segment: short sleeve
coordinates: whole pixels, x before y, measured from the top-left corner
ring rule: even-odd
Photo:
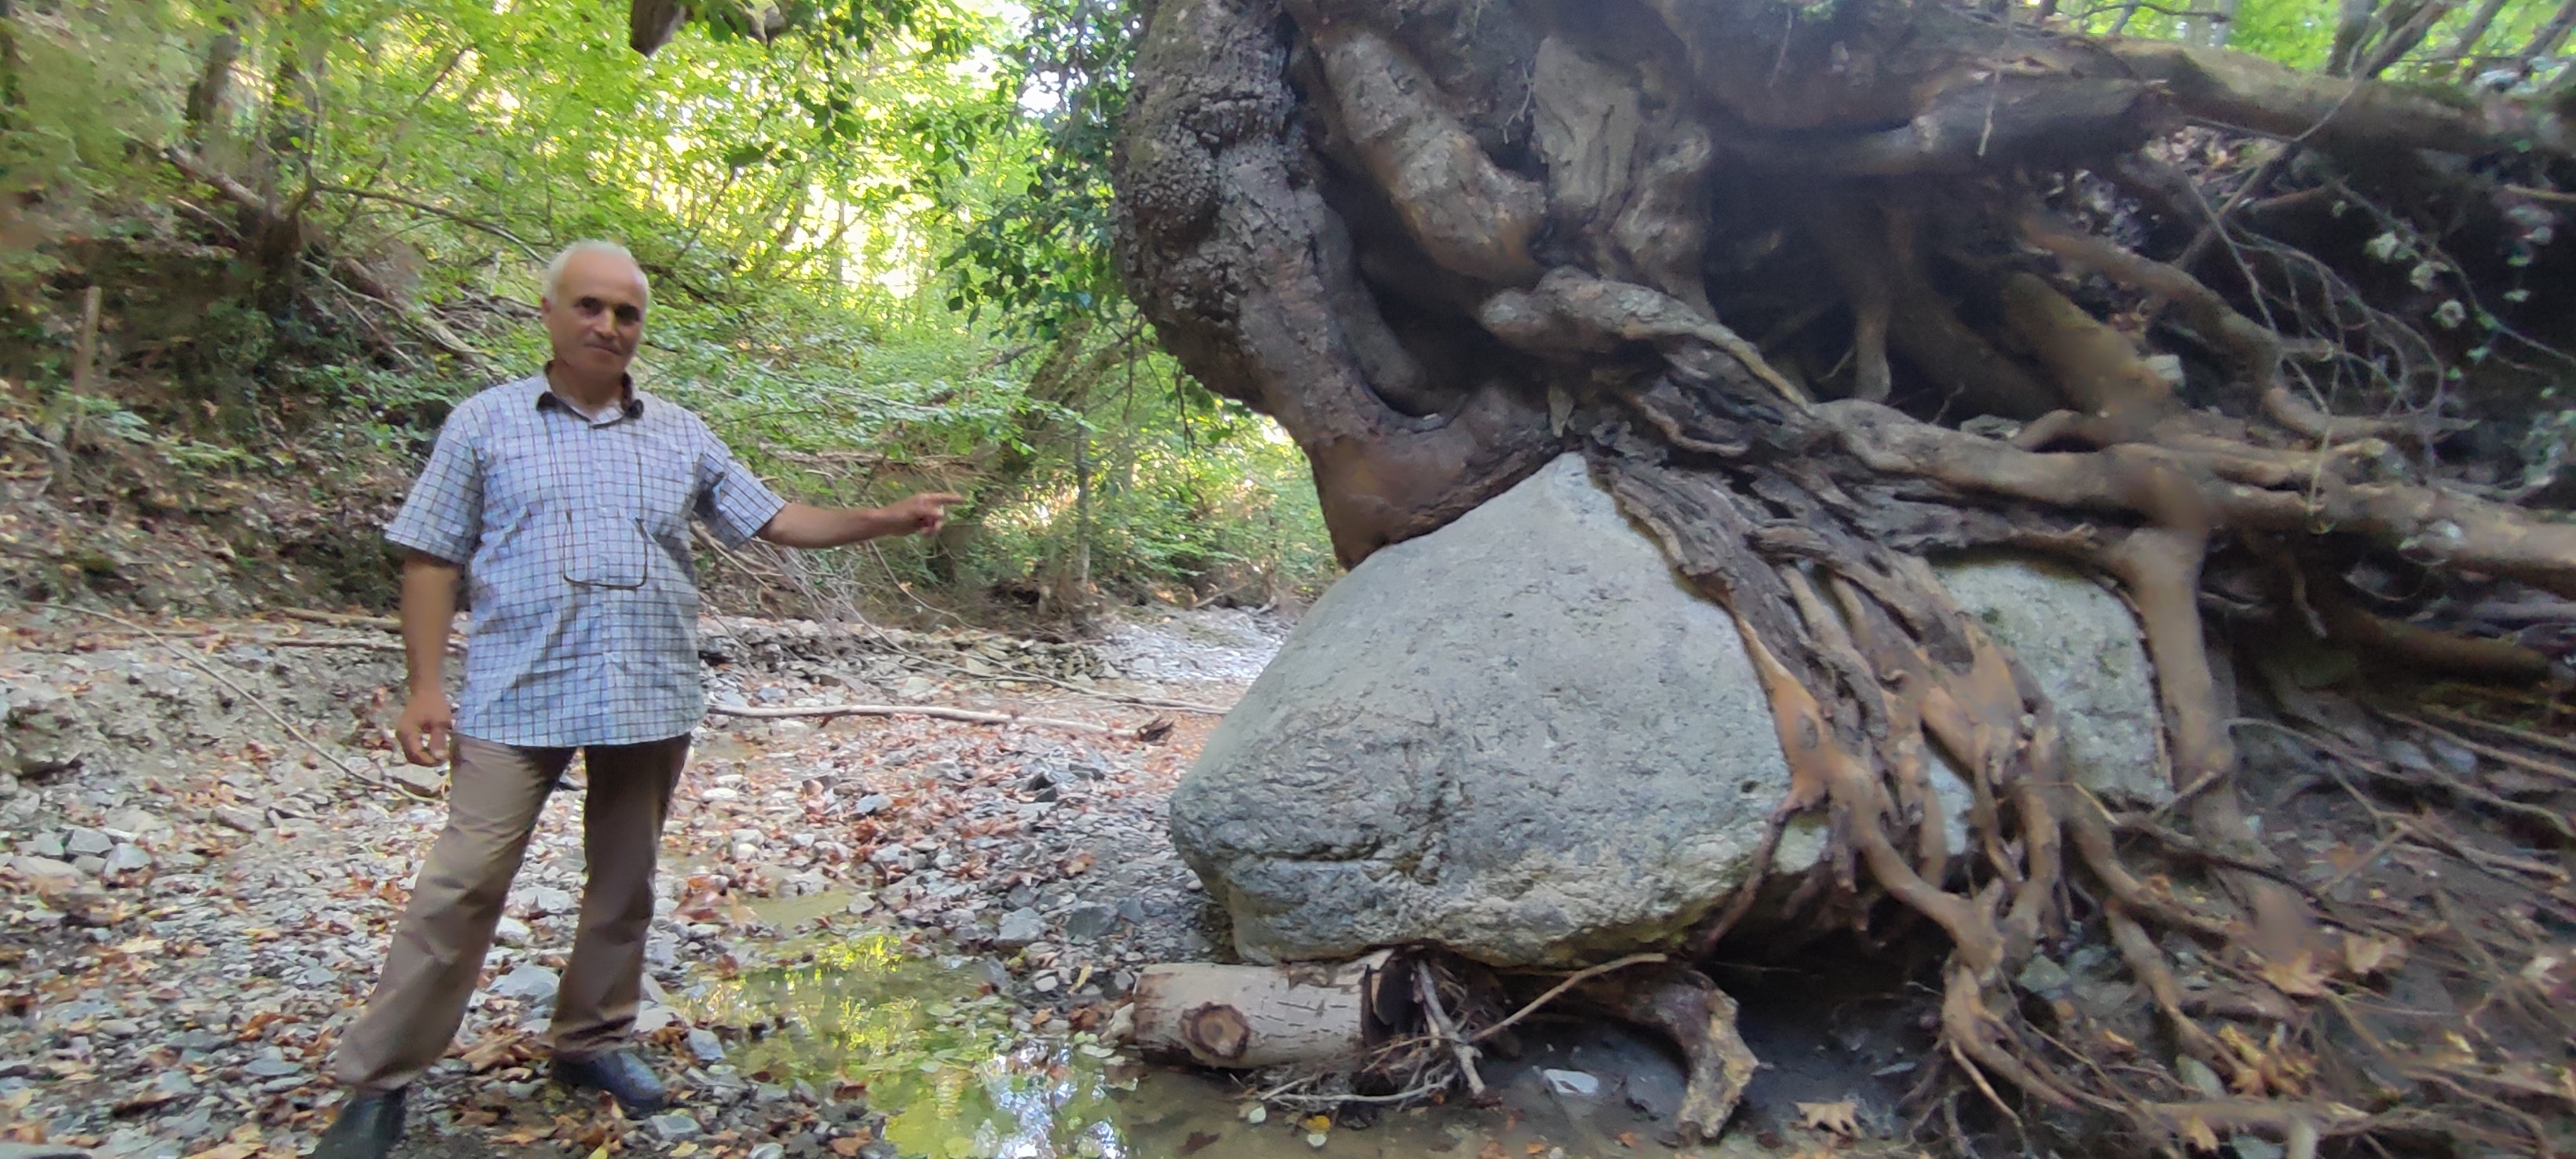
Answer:
[[[749,541],[786,506],[786,502],[733,456],[723,441],[701,423],[697,425],[697,488],[693,510],[713,536],[727,548],[739,548]]]
[[[462,406],[450,414],[421,473],[402,508],[386,530],[386,538],[396,545],[460,565],[470,562],[481,539],[483,476],[479,451],[480,407]]]

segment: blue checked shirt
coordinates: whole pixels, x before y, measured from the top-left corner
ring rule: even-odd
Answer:
[[[641,743],[688,734],[705,714],[696,637],[698,603],[688,521],[694,515],[728,548],[747,542],[785,506],[693,413],[640,391],[595,420],[557,399],[541,374],[481,391],[452,411],[409,498],[385,533],[391,543],[468,567],[471,622],[457,732],[497,744],[550,747]]]

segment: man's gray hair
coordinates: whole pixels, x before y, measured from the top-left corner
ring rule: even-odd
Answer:
[[[626,247],[614,242],[595,239],[573,241],[556,254],[546,266],[542,283],[544,296],[549,302],[557,299],[564,271],[573,257],[579,254],[589,253],[611,255],[637,265],[639,277],[645,288],[645,305],[650,305],[650,291],[649,278],[643,277],[640,266]]]

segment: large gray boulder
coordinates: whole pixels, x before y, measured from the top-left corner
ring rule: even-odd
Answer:
[[[1789,779],[1769,707],[1730,615],[1690,591],[1571,455],[1435,533],[1379,551],[1321,598],[1209,743],[1172,801],[1172,834],[1181,853],[1230,911],[1238,952],[1254,962],[1340,958],[1386,944],[1434,942],[1498,965],[1565,964],[1623,951],[1683,931],[1742,880]],[[2026,657],[2044,684],[2074,672],[2086,693],[2087,760],[2141,783],[2159,767],[2152,726],[2142,742],[2123,722],[2156,720],[2134,621],[2119,599],[2079,575],[2014,560],[1985,560],[1952,567],[1962,599]],[[1784,840],[1776,864],[1791,873],[1812,864],[1822,840],[1810,830]],[[1957,835],[1966,789],[1945,770],[1940,777]]]

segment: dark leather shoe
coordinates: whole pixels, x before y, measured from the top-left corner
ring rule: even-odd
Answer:
[[[664,1086],[644,1061],[632,1050],[620,1050],[584,1059],[555,1059],[551,1067],[552,1079],[567,1086],[608,1092],[631,1117],[658,1112],[667,1105],[667,1093]]]
[[[385,1092],[357,1092],[343,1105],[333,1123],[321,1137],[310,1159],[381,1159],[390,1154],[403,1135],[407,1087]]]

